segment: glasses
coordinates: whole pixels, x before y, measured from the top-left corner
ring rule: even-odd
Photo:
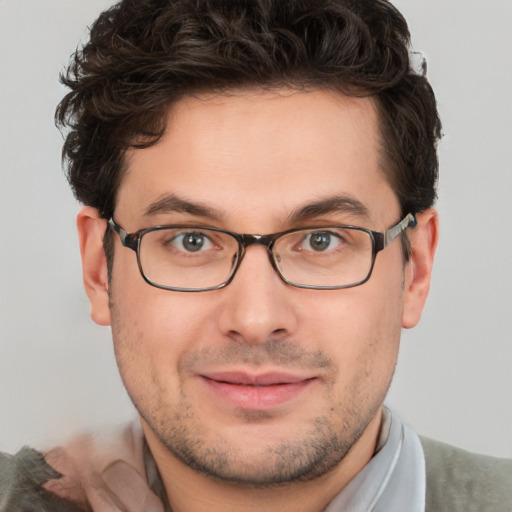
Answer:
[[[377,254],[408,228],[416,226],[417,222],[413,214],[409,214],[387,231],[379,232],[356,226],[336,225],[292,229],[278,233],[265,235],[240,234],[217,228],[185,225],[154,226],[131,233],[127,232],[111,218],[108,222],[109,227],[119,234],[122,245],[136,252],[139,269],[144,280],[152,286],[172,291],[195,292],[212,290],[225,287],[232,281],[242,261],[247,247],[251,245],[266,245],[271,265],[284,282],[295,287],[325,290],[349,288],[363,284],[370,278]]]

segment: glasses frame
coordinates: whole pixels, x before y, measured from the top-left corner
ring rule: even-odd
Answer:
[[[262,245],[266,247],[271,265],[283,282],[294,287],[319,290],[333,290],[350,288],[362,285],[370,279],[374,266],[377,254],[385,248],[402,233],[410,227],[415,227],[417,223],[416,217],[410,212],[400,221],[384,232],[380,232],[357,226],[349,225],[339,225],[317,226],[296,228],[276,233],[264,235],[241,234],[218,228],[196,225],[192,226],[184,224],[170,225],[160,225],[142,229],[130,234],[111,217],[108,221],[108,227],[117,233],[123,246],[136,252],[138,266],[142,277],[148,284],[157,288],[173,291],[186,292],[194,292],[209,291],[224,288],[233,280],[245,254],[246,248],[251,245]],[[142,267],[140,255],[141,240],[145,233],[172,228],[184,228],[201,230],[202,229],[226,234],[235,239],[238,244],[237,261],[231,272],[230,276],[222,283],[215,286],[200,288],[182,288],[162,285],[151,280],[146,276]],[[330,229],[331,228],[338,228],[358,230],[366,233],[370,236],[372,243],[372,257],[370,269],[366,277],[358,282],[352,284],[337,286],[317,286],[294,283],[283,276],[277,265],[273,251],[273,246],[278,239],[288,234],[301,231]]]

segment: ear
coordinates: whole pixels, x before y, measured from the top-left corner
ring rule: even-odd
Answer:
[[[417,226],[407,232],[411,245],[412,251],[410,259],[406,265],[404,289],[404,299],[402,315],[402,327],[409,328],[416,326],[420,319],[427,297],[430,285],[433,262],[439,235],[439,221],[437,211],[433,209],[429,209],[417,215]]]
[[[91,207],[84,207],[79,213],[77,217],[77,226],[83,270],[83,279],[85,290],[88,296],[91,307],[91,318],[98,324],[104,326],[110,325],[110,311],[109,304],[107,264],[103,246],[103,240],[106,228],[106,220],[100,217],[98,210]]]

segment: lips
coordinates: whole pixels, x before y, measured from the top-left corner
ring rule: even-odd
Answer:
[[[221,372],[217,373],[208,373],[203,375],[203,377],[219,382],[236,385],[259,386],[283,385],[296,383],[308,379],[303,377],[277,372],[261,374],[262,375],[253,375],[243,372]]]
[[[314,377],[296,375],[278,372],[267,373],[258,375],[242,372],[219,372],[217,373],[209,373],[200,375],[201,379],[214,396],[236,408],[251,410],[264,410],[276,407],[297,398],[314,381]]]

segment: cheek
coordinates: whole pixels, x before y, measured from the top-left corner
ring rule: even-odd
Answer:
[[[199,340],[209,340],[211,336],[205,336],[204,331],[210,331],[214,316],[211,310],[211,300],[197,294],[187,294],[158,289],[146,283],[136,271],[123,272],[123,277],[113,274],[111,293],[111,310],[114,345],[120,371],[126,384],[131,387],[133,381],[147,381],[151,379],[153,383],[162,378],[166,381],[175,380],[180,359],[190,351],[197,347]]]
[[[402,293],[401,273],[394,276],[387,275],[388,279],[371,279],[380,275],[375,275],[363,286],[327,293],[322,293],[315,296],[310,294],[307,300],[302,301],[303,328],[307,329],[303,338],[318,349],[327,351],[336,362],[340,379],[346,383],[371,379],[376,381],[387,382],[392,376],[397,358],[401,328]]]
[[[150,291],[141,291],[136,300],[123,294],[121,289],[114,289],[112,295],[112,331],[116,360],[123,383],[136,408],[143,417],[149,419],[157,410],[173,411],[179,402],[183,383],[179,371],[180,361],[193,346],[193,340],[198,337],[198,322],[192,321],[191,312],[180,305],[180,301],[163,300],[156,297],[150,286],[143,283]]]

